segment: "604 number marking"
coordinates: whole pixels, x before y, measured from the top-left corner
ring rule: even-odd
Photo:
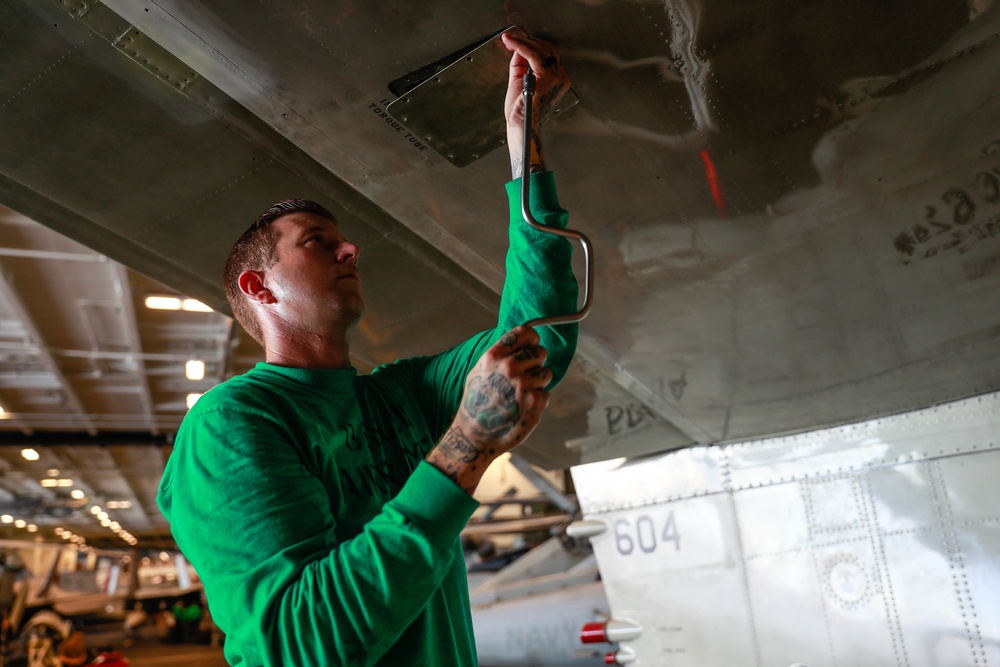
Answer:
[[[680,537],[677,529],[674,512],[670,511],[666,518],[661,530],[657,530],[656,524],[651,516],[643,514],[636,519],[634,526],[628,519],[620,519],[615,522],[615,531],[616,547],[620,554],[627,556],[632,554],[637,546],[643,553],[654,553],[659,546],[672,542],[676,551],[680,551]]]

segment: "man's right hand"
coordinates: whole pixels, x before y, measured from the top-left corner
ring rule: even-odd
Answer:
[[[464,395],[457,415],[444,436],[427,457],[427,461],[446,474],[471,495],[475,490],[487,467],[502,454],[513,449],[527,438],[538,423],[549,399],[546,387],[552,379],[552,371],[543,366],[547,353],[539,344],[539,336],[533,329],[521,326],[511,330],[485,352],[468,376]]]
[[[541,126],[556,107],[570,85],[570,81],[555,47],[548,42],[530,37],[520,28],[514,28],[502,34],[503,44],[513,52],[509,68],[508,89],[505,101],[505,115],[513,179],[519,178],[524,174],[545,170],[540,134]],[[536,77],[536,89],[530,123],[529,164],[523,165],[524,122],[523,77],[530,66]]]

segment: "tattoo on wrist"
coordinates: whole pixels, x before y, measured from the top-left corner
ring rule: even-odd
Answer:
[[[468,382],[463,407],[465,413],[483,433],[491,437],[499,437],[505,435],[518,421],[520,412],[514,387],[506,377],[497,373],[492,373],[486,378],[479,376],[471,377]]]
[[[523,174],[523,161],[521,155],[511,155],[511,163],[512,179],[516,179],[520,178]]]
[[[483,451],[464,434],[460,428],[453,426],[448,431],[439,443],[443,453],[450,458],[466,463],[473,463],[483,455]]]

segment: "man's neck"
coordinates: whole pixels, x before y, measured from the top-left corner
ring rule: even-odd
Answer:
[[[292,337],[276,336],[266,341],[265,362],[285,367],[319,369],[347,369],[352,367],[349,350],[349,342],[346,336],[337,340],[316,336],[304,340],[301,336]]]

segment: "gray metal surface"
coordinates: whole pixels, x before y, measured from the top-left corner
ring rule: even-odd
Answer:
[[[1000,12],[992,1],[809,5],[783,0],[760,6],[692,2],[512,2],[490,8],[454,1],[351,4],[304,0],[279,5],[165,0],[67,3],[18,0],[3,4],[0,89],[0,201],[186,293],[222,308],[217,275],[230,240],[270,201],[294,193],[329,203],[364,250],[369,312],[356,340],[356,359],[362,368],[403,355],[435,351],[489,324],[503,274],[505,156],[498,150],[459,171],[386,113],[388,83],[512,23],[557,40],[581,103],[546,132],[546,152],[575,225],[593,237],[599,262],[594,313],[584,324],[580,360],[524,454],[547,468],[642,451],[652,441],[629,432],[654,427],[660,448],[761,437],[889,414],[1000,388],[999,358],[1000,106],[994,82],[1000,74]]]
[[[579,645],[578,634],[583,624],[606,619],[609,609],[592,553],[563,545],[561,538],[551,538],[470,590],[470,596],[479,662],[484,667],[527,667],[541,665],[548,667],[566,667],[604,664],[603,657],[611,647],[608,643],[586,646]]]
[[[457,59],[387,105],[385,110],[421,141],[435,150],[455,166],[463,167],[507,144],[506,124],[502,111],[507,88],[510,54],[498,34]],[[559,114],[576,105],[579,101],[573,90],[568,90],[553,114]],[[404,129],[398,124],[394,124],[397,131]]]
[[[640,460],[614,460],[576,467],[573,472],[586,518],[605,522],[607,531],[591,539],[614,617],[638,621],[644,633],[626,645],[637,653],[636,665],[679,666],[804,664],[813,667],[841,665],[912,666],[990,665],[1000,663],[1000,606],[995,592],[1000,570],[1000,491],[993,481],[1000,470],[1000,395],[992,394],[909,414],[795,436],[709,448],[696,448]]]

